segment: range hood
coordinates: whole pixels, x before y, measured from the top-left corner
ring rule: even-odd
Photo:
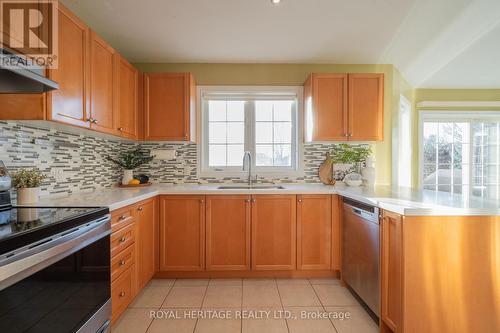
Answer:
[[[59,89],[59,84],[45,77],[43,68],[34,68],[26,66],[26,62],[23,58],[12,53],[4,49],[0,49],[0,93],[41,93],[57,89]],[[7,65],[5,64],[15,64],[15,66]]]

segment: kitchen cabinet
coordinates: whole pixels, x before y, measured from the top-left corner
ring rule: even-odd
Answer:
[[[340,195],[332,195],[332,269],[337,271],[341,271],[341,219],[342,201]]]
[[[195,88],[193,76],[189,73],[144,73],[144,129],[145,140],[178,141],[196,141],[196,135],[195,92]]]
[[[137,213],[136,224],[136,276],[137,290],[141,290],[152,278],[158,269],[158,257],[159,243],[158,236],[159,232],[158,217],[158,201],[155,197],[138,203],[136,209]]]
[[[205,256],[205,197],[196,195],[182,195],[178,196],[160,196],[160,271],[202,271],[205,267],[204,260]]]
[[[252,270],[294,270],[296,267],[296,195],[256,195],[252,197],[252,240],[251,245],[252,249]]]
[[[297,269],[302,270],[327,270],[331,269],[332,261],[332,199],[331,195],[297,195]]]
[[[309,142],[318,141],[383,141],[384,85],[384,75],[379,73],[333,74],[314,74],[310,75],[304,85],[305,140]]]
[[[116,280],[111,283],[112,315],[112,323],[116,322],[119,317],[132,301],[134,297],[133,291],[134,285],[133,277],[134,273],[134,265],[132,265],[119,276]]]
[[[383,74],[349,74],[348,97],[349,95],[348,108],[348,135],[349,141],[379,141],[383,140],[383,127],[384,129],[383,116],[384,82]]]
[[[246,195],[225,195],[223,196],[207,196],[206,201],[206,267],[208,271],[219,270],[249,270],[250,266],[251,200],[250,196]]]
[[[403,223],[402,216],[384,210],[382,219],[381,236],[381,314],[382,328],[389,328],[390,330],[383,329],[382,332],[402,332],[403,287]]]
[[[141,125],[140,120],[138,103],[139,79],[139,73],[128,61],[118,54],[116,54],[115,60],[117,67],[116,71],[117,91],[116,106],[118,110],[117,113],[118,122],[117,129],[119,132],[120,136],[131,139],[139,140],[139,126]]]
[[[304,85],[305,103],[305,117],[304,121],[305,127],[305,135],[306,141],[341,141],[346,140],[347,126],[347,116],[348,83],[347,74],[311,74]]]
[[[89,45],[90,31],[88,27],[65,7],[59,3],[58,8],[59,12],[58,19],[58,53],[58,68],[49,70],[48,73],[49,78],[59,83],[60,89],[47,93],[47,119],[87,128],[90,128],[89,115],[90,64],[89,57],[90,52]]]
[[[95,33],[91,31],[90,38],[90,67],[91,71],[90,78],[90,115],[89,120],[91,128],[100,132],[117,135],[118,134],[117,123],[118,125],[117,116],[118,109],[116,106],[116,81],[115,50],[111,47],[101,38]]]

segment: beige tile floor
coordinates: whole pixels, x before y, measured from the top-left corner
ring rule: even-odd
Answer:
[[[141,292],[112,328],[112,333],[254,333],[321,333],[325,332],[340,333],[378,333],[378,327],[347,289],[342,287],[336,279],[181,279],[176,280],[152,280]]]

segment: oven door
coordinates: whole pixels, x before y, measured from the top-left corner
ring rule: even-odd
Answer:
[[[27,248],[24,252],[17,253],[15,260],[0,262],[0,332],[49,332],[53,333],[72,332],[107,332],[111,312],[110,289],[110,244],[109,217],[94,224],[62,235],[58,238],[34,247]]]

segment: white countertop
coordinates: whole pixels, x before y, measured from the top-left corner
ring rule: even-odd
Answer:
[[[392,188],[387,186],[365,187],[349,187],[341,184],[333,186],[318,184],[278,184],[285,189],[218,189],[219,186],[235,186],[239,184],[208,184],[204,185],[188,184],[180,185],[158,184],[150,187],[138,188],[116,188],[99,190],[91,192],[84,192],[63,196],[54,196],[42,197],[37,206],[105,206],[113,210],[159,195],[175,194],[180,195],[216,195],[239,194],[336,194],[369,204],[400,214],[410,216],[485,216],[500,215],[500,203],[479,198],[439,192],[406,188]]]

